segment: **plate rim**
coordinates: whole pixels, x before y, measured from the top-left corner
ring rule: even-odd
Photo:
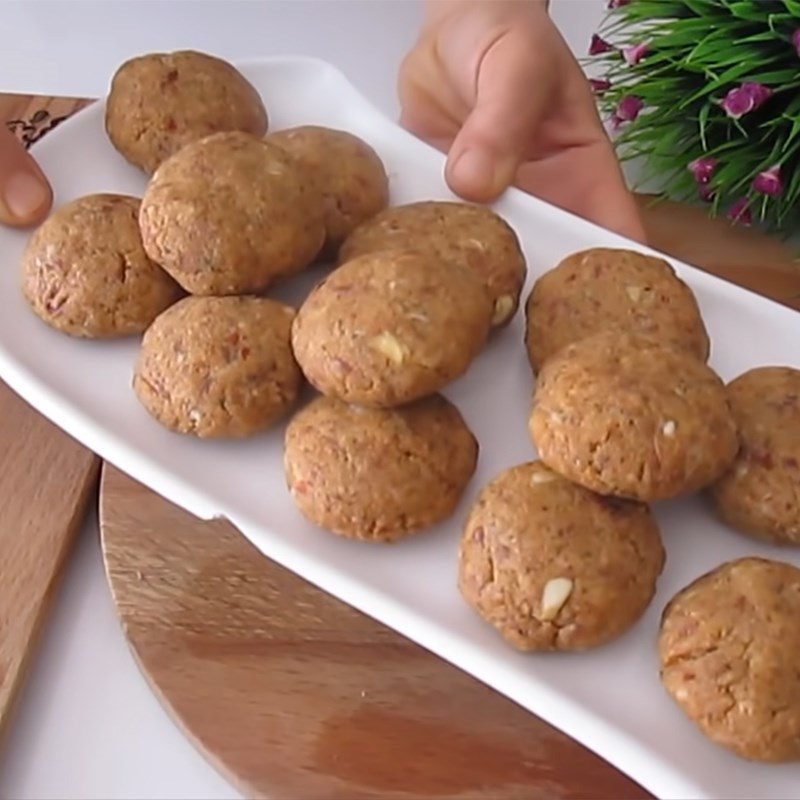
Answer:
[[[533,709],[522,691],[499,688],[491,677],[497,672],[496,657],[482,652],[480,646],[446,630],[441,624],[428,621],[408,606],[384,594],[376,612],[373,589],[360,589],[358,578],[314,561],[299,559],[290,545],[280,542],[281,534],[262,522],[208,500],[191,482],[131,447],[125,437],[93,419],[90,413],[75,407],[71,401],[64,402],[60,394],[7,351],[4,341],[0,338],[0,378],[43,415],[94,452],[163,497],[202,519],[227,518],[263,554],[291,571],[412,640],[558,728],[654,793],[663,792],[669,797],[712,798],[711,789],[689,776],[677,774],[672,765],[603,715],[585,707],[580,701],[540,680],[535,674],[527,676],[538,694],[547,698],[546,709]],[[296,55],[236,59],[231,62],[243,70],[293,66],[327,73],[373,118],[396,133],[414,140],[414,145],[436,152],[443,166],[445,157],[429,145],[417,139],[371,103],[337,67],[320,58]],[[771,306],[791,316],[798,313],[773,300],[646,246],[612,233],[620,247],[629,247],[667,259],[681,273],[690,272],[698,281],[721,288],[731,302],[747,297],[751,303]],[[600,231],[607,240],[610,232],[593,223],[512,187],[493,207],[501,214],[505,205],[532,204],[531,213],[536,213],[536,206],[572,220],[573,224]],[[92,116],[104,117],[105,101],[103,97],[75,114],[46,137],[49,142],[58,137],[60,130],[85,122]],[[261,531],[269,528],[272,535],[269,553],[264,550]],[[461,655],[451,659],[444,650],[443,644]],[[564,726],[562,715],[569,716],[571,723]],[[359,603],[352,600],[361,594],[365,599]],[[625,764],[618,757],[624,748]]]

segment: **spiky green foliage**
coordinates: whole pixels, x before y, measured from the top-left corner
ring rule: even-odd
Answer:
[[[634,121],[621,123],[614,139],[622,159],[640,158],[645,166],[642,181],[657,179],[666,194],[674,199],[698,198],[698,183],[687,165],[700,157],[712,157],[718,162],[706,191],[714,196],[709,206],[714,214],[729,210],[735,202],[746,196],[752,215],[770,227],[788,231],[800,222],[800,58],[793,36],[800,27],[800,0],[632,0],[610,10],[599,34],[615,48],[589,59],[612,84],[598,99],[603,117],[611,119],[623,98],[631,95],[641,98],[645,107]],[[745,81],[766,85],[773,93],[761,106],[735,120],[726,112],[722,100]],[[779,165],[782,187],[779,196],[771,197],[752,187],[757,174]],[[648,53],[633,66],[622,57],[622,48],[648,42]]]

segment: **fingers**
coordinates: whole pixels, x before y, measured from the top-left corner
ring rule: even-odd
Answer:
[[[546,160],[529,162],[522,165],[516,176],[516,186],[560,208],[568,210],[605,228],[642,243],[647,241],[638,208],[626,184],[610,143],[601,132],[595,140],[565,150]]]
[[[443,152],[447,152],[460,127],[460,121],[467,112],[467,108],[448,84],[441,65],[434,56],[435,48],[418,46],[402,62],[398,75],[398,93],[401,109],[399,121],[401,126],[419,138]],[[437,91],[431,92],[430,86],[437,87]]]
[[[52,204],[52,190],[42,170],[17,139],[4,126],[0,125],[0,223],[16,227],[25,227],[37,224],[46,216]]]
[[[404,106],[401,111],[399,122],[402,127],[420,139],[444,153],[448,152],[458,128],[457,124],[449,122],[423,101],[413,105]]]
[[[605,186],[598,184],[590,188],[584,196],[584,203],[573,203],[576,213],[607,229],[645,245],[647,241],[643,222],[637,205],[630,191],[623,185],[616,186],[613,181]]]
[[[560,185],[566,199],[565,208],[605,228],[638,242],[646,244],[646,235],[639,209],[628,186],[613,144],[601,121],[595,99],[587,80],[574,58],[570,57],[566,66],[570,74],[566,82],[569,88],[568,101],[574,115],[572,128],[583,132],[582,136],[576,137],[565,151],[565,156],[570,162],[570,166],[564,173]]]
[[[451,147],[445,172],[445,176],[452,190],[466,199],[478,202],[490,202],[497,198],[513,181],[545,110],[553,83],[551,66],[540,62],[544,54],[532,52],[531,43],[524,30],[511,29],[503,33],[486,51],[479,65],[475,103]]]

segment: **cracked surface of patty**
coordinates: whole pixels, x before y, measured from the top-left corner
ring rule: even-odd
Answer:
[[[648,502],[694,492],[716,480],[731,465],[738,449],[737,430],[722,380],[705,364],[687,353],[641,335],[604,332],[565,347],[545,364],[538,378],[530,420],[530,433],[542,459],[561,474],[594,491]]]
[[[220,133],[191,143],[161,165],[147,186],[140,210],[140,225],[146,253],[173,276],[187,292],[199,295],[224,295],[260,293],[279,278],[306,268],[317,255],[325,237],[322,199],[313,189],[305,168],[281,148],[243,132]]]
[[[118,68],[112,79],[105,115],[105,127],[112,144],[128,161],[151,174],[161,163],[188,143],[215,133],[234,130],[262,136],[266,133],[268,124],[267,112],[257,91],[236,68],[224,60],[196,51],[179,51],[171,53],[153,53],[130,59]]]
[[[564,479],[538,461],[516,466],[500,474],[481,491],[465,525],[460,547],[458,585],[463,598],[514,647],[521,650],[579,650],[599,645],[620,635],[638,620],[651,601],[665,558],[658,527],[647,505],[600,496]]]
[[[440,395],[434,395],[397,409],[373,409],[351,406],[333,398],[319,397],[295,415],[286,431],[284,462],[287,482],[295,502],[305,516],[320,527],[350,538],[377,541],[391,541],[423,529],[443,520],[452,514],[475,470],[478,454],[478,444],[456,407]]]
[[[740,435],[740,450],[731,468],[710,489],[719,517],[733,527],[755,536],[783,543],[800,544],[800,371],[787,367],[760,367],[744,373],[728,385],[727,392]]]
[[[306,377],[320,392],[349,402],[374,407],[394,407],[435,392],[464,373],[486,343],[493,307],[485,287],[469,269],[450,262],[438,261],[414,252],[389,250],[357,257],[336,269],[313,290],[301,307],[293,325],[292,338],[295,355]]]
[[[292,354],[289,339],[294,309],[273,300],[254,297],[187,297],[156,319],[144,335],[140,354],[135,367],[133,384],[137,397],[152,416],[169,429],[202,437],[244,437],[265,429],[282,417],[296,401],[301,381],[301,374]]]
[[[363,254],[386,249],[409,248],[439,260],[448,260],[469,268],[479,277],[488,290],[494,305],[492,323],[495,328],[505,325],[513,318],[518,306],[520,292],[527,273],[526,262],[516,233],[500,216],[488,208],[468,203],[448,201],[423,201],[389,208],[357,228],[343,244],[339,257],[339,264]]]
[[[702,576],[678,593],[664,610],[659,640],[662,682],[673,699],[710,739],[747,759],[770,762],[800,761],[800,569],[789,564],[751,556],[729,562]]]
[[[324,198],[325,212],[326,241],[322,256],[331,258],[335,257],[342,243],[352,230],[385,208],[389,200],[389,181],[382,162],[373,148],[357,136],[344,131],[318,126],[309,125],[279,131],[269,135],[266,140],[282,147],[303,164],[316,191]]]
[[[710,344],[695,296],[666,260],[633,251],[611,248],[594,248],[570,255],[537,280],[526,303],[526,346],[534,372],[538,372],[546,360],[568,344],[608,329],[644,334],[687,351],[703,361],[708,359]]]
[[[71,335],[90,338],[107,338],[141,333],[163,311],[182,295],[180,288],[165,271],[148,258],[143,247],[138,225],[139,198],[124,195],[103,193],[84,196],[61,206],[33,233],[24,253],[22,263],[22,284],[23,294],[35,313],[49,325]]]

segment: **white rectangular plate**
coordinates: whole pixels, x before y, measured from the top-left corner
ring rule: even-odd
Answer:
[[[798,552],[762,545],[721,527],[699,497],[659,506],[657,511],[669,557],[656,598],[645,617],[627,634],[609,646],[581,654],[521,654],[512,650],[462,602],[456,588],[456,554],[461,525],[478,489],[502,469],[535,457],[526,430],[532,383],[523,345],[524,315],[494,339],[469,372],[446,392],[461,410],[482,445],[478,471],[453,519],[435,529],[390,547],[349,542],[314,528],[298,514],[286,489],[282,468],[282,427],[245,442],[200,441],[170,433],[154,422],[139,405],[129,385],[138,341],[92,342],[75,340],[46,328],[27,308],[19,290],[18,265],[27,235],[0,229],[0,376],[39,410],[99,454],[157,492],[201,517],[226,516],[266,555],[470,673],[579,740],[663,798],[796,798],[800,789],[800,765],[766,766],[744,762],[707,741],[676,707],[660,686],[655,642],[661,609],[677,590],[702,573],[731,558],[753,553],[800,563]],[[442,179],[443,158],[375,111],[335,69],[315,60],[282,58],[249,62],[241,68],[263,94],[274,129],[310,122],[350,130],[376,147],[391,176],[392,203],[452,197]],[[726,381],[756,364],[799,365],[800,315],[688,266],[675,263],[676,269],[696,292],[712,338],[712,364]],[[103,134],[103,104],[97,104],[61,126],[38,146],[35,153],[55,186],[58,204],[89,192],[116,191],[142,195],[146,178],[123,161]],[[534,279],[568,253],[591,246],[636,246],[625,240],[513,189],[495,207],[517,229],[529,264],[528,293]],[[313,271],[278,294],[298,304],[319,273]]]

